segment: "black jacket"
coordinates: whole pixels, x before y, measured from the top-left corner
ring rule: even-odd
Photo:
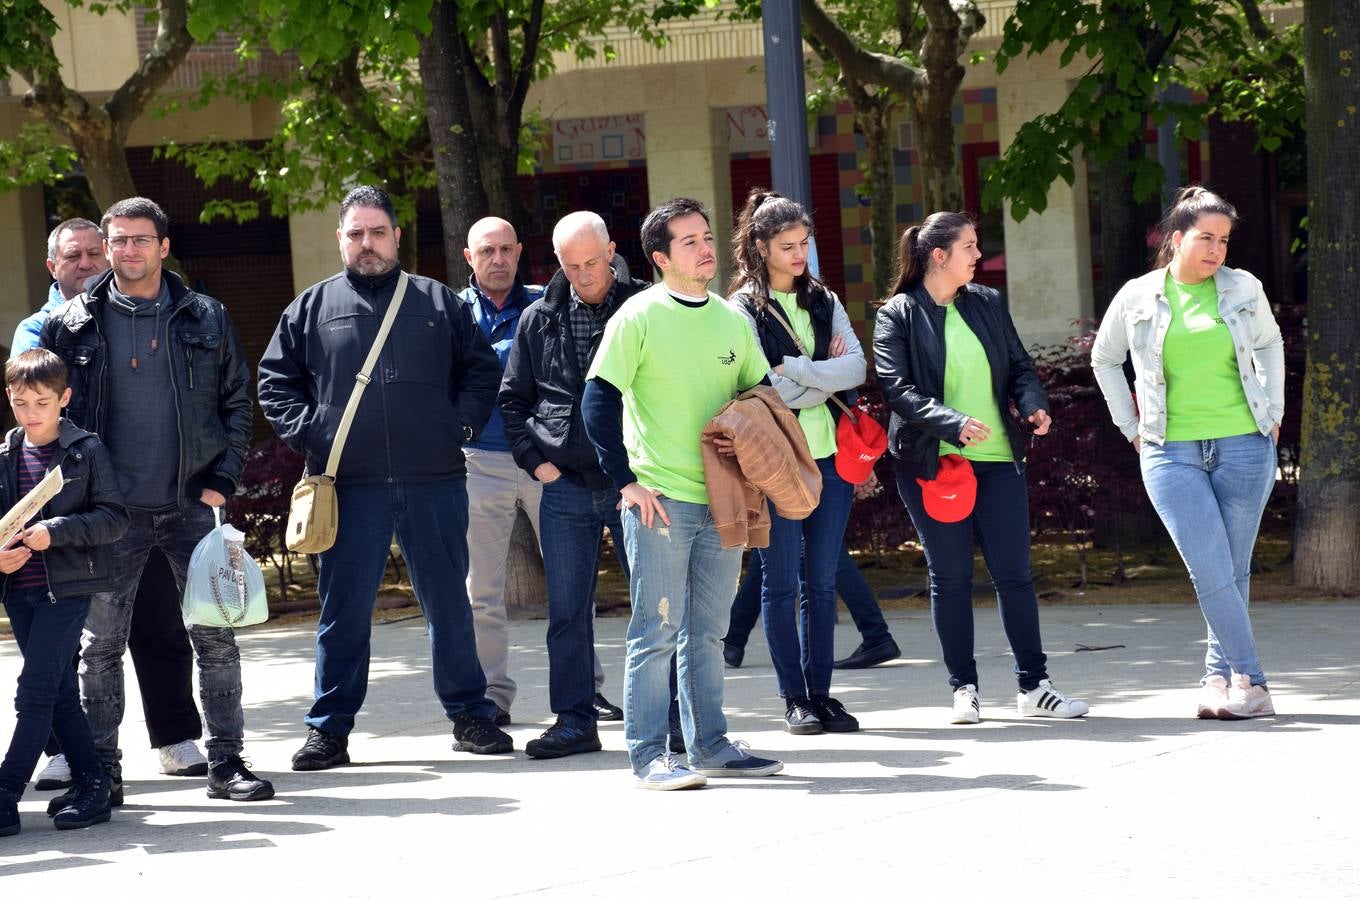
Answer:
[[[502,373],[496,357],[463,300],[444,284],[422,276],[410,276],[406,294],[357,410],[339,464],[338,479],[358,482],[400,479],[433,480],[465,473],[462,444],[476,435],[487,421]],[[307,289],[286,308],[259,366],[259,400],[264,413],[277,435],[294,449],[305,454],[308,473],[323,472],[343,412],[394,292],[399,269],[378,276],[363,276],[346,271]]]
[[[600,491],[612,485],[600,469],[597,452],[585,433],[581,407],[586,372],[581,372],[570,326],[571,285],[559,269],[548,284],[543,298],[530,305],[522,314],[498,397],[505,430],[516,464],[531,475],[543,462],[552,462],[568,477],[591,489]],[[652,286],[650,282],[623,277],[615,285],[615,309],[636,293]]]
[[[959,436],[968,416],[943,404],[945,352],[944,327],[946,308],[935,303],[919,283],[913,291],[891,297],[877,313],[873,345],[876,373],[885,401],[892,411],[889,428],[889,450],[919,477],[930,479],[936,475],[941,440],[961,447]],[[1023,418],[1048,407],[1048,399],[1030,357],[1018,337],[1011,318],[994,289],[968,283],[954,303],[960,315],[981,342],[989,362],[993,390],[1017,464],[1025,461],[1025,441],[1017,423],[1008,411],[1012,399]]]
[[[172,300],[167,325],[175,414],[179,433],[179,502],[196,501],[205,487],[231,497],[240,483],[251,439],[253,410],[250,394],[250,373],[241,343],[224,306],[217,300],[187,289],[178,275],[162,272]],[[87,290],[54,311],[41,328],[40,345],[54,351],[67,365],[73,394],[66,416],[75,424],[97,434],[103,430],[108,409],[108,352],[102,325],[113,275],[112,269],[87,284]]]
[[[41,509],[37,523],[47,527],[52,544],[43,554],[50,594],[56,599],[112,590],[112,555],[108,545],[122,537],[130,522],[117,479],[105,449],[97,437],[62,418],[57,449],[49,465],[62,467],[63,489]],[[18,469],[24,431],[18,426],[10,431],[0,449],[0,509],[9,510],[19,500]],[[0,574],[0,598],[8,594],[10,576]]]

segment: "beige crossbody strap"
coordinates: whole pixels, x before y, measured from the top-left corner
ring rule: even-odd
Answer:
[[[375,366],[403,299],[409,279],[406,272],[402,271],[399,276],[394,293],[375,339],[361,370],[356,376],[356,382],[341,418],[328,458],[324,474],[329,478],[335,479],[341,454],[364,389],[371,380],[370,374]]]
[[[812,358],[805,346],[783,315],[783,310],[778,306],[778,302],[772,298],[767,298],[766,307],[770,314],[780,322],[790,336],[801,355]],[[857,415],[833,392],[829,398],[836,403],[844,413],[850,416],[852,422],[857,422]]]

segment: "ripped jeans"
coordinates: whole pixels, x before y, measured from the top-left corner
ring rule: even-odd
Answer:
[[[643,527],[635,506],[622,515],[627,556],[631,564],[630,587],[632,614],[627,632],[624,695],[625,738],[632,768],[638,774],[666,751],[670,697],[669,683],[672,654],[678,657],[678,697],[682,729],[691,764],[701,765],[727,748],[727,725],[723,709],[724,665],[720,645],[736,590],[743,548],[723,549],[708,506],[660,497],[670,522],[669,527],[656,517],[651,528]]]
[[[164,513],[129,509],[131,521],[127,534],[112,545],[114,591],[94,594],[82,636],[79,675],[81,697],[102,763],[113,775],[121,776],[118,730],[124,714],[125,692],[123,664],[139,582],[151,548],[158,545],[169,563],[182,593],[189,560],[195,545],[215,526],[211,507],[194,500]],[[211,764],[242,751],[244,726],[239,652],[231,629],[194,625],[187,628],[198,666],[200,699],[209,737],[205,745]]]

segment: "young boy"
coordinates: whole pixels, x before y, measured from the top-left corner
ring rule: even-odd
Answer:
[[[57,829],[81,828],[110,820],[110,780],[99,760],[90,727],[82,709],[72,660],[93,593],[110,590],[111,557],[107,546],[125,533],[129,519],[104,447],[95,436],[76,427],[60,415],[71,398],[66,364],[50,350],[36,349],[19,354],[5,365],[6,392],[19,427],[10,431],[0,449],[0,513],[9,510],[56,466],[62,467],[63,487],[41,510],[39,519],[13,536],[0,534],[0,593],[24,661],[17,685],[15,732],[0,769],[0,837],[20,832],[17,804],[35,768],[50,732],[55,734],[71,766],[74,785],[53,817]]]

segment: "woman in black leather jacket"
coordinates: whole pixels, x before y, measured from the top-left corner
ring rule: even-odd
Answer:
[[[1025,441],[1010,405],[1041,435],[1049,430],[1048,397],[996,291],[970,282],[980,254],[976,230],[965,213],[939,212],[905,231],[899,249],[899,275],[893,295],[878,312],[874,340],[875,371],[891,413],[889,446],[895,460],[899,491],[922,542],[929,570],[932,613],[954,695],[952,724],[973,724],[980,720],[972,615],[973,544],[975,531],[996,589],[1003,627],[1012,649],[1019,688],[1016,703],[1020,715],[1073,718],[1089,711],[1086,702],[1065,697],[1049,682],[1040,633],[1030,557],[1030,532],[1024,466]]]

